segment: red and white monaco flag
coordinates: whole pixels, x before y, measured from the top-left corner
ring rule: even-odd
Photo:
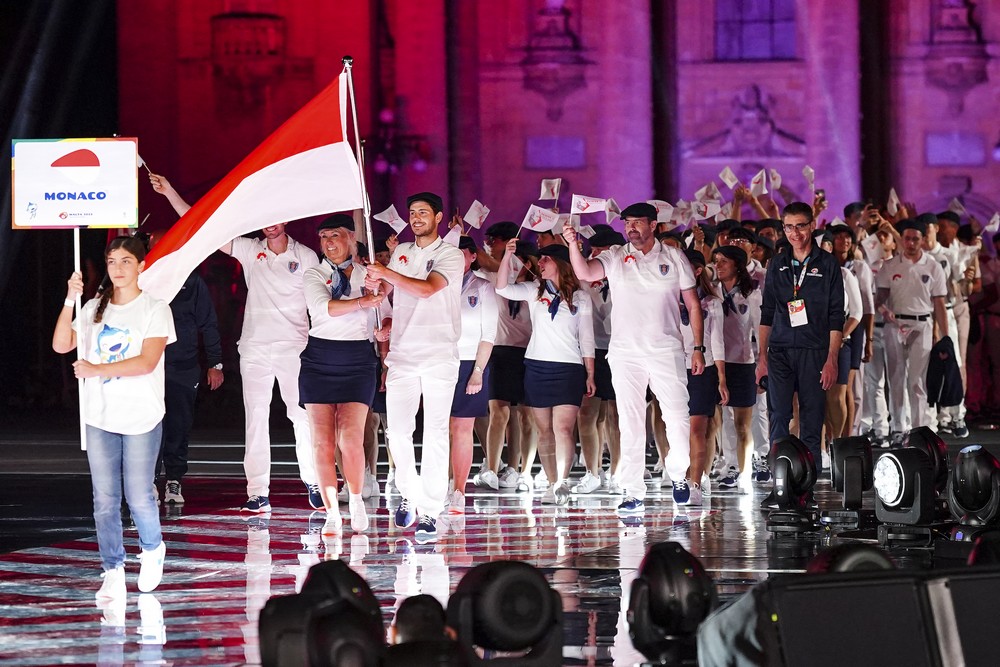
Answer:
[[[326,213],[362,208],[363,202],[359,169],[347,139],[347,77],[342,73],[338,78],[275,131],[191,208],[164,236],[146,257],[146,268],[140,277],[140,287],[154,296],[170,302],[191,272],[210,254],[238,236],[276,224]]]

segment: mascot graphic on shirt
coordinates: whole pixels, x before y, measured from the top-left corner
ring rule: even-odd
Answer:
[[[116,328],[105,324],[102,330],[97,335],[97,351],[100,357],[101,363],[112,363],[124,360],[132,342],[130,330]],[[105,378],[104,383],[110,382],[111,378]]]

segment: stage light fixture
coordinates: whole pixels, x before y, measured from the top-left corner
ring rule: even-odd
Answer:
[[[799,533],[817,530],[818,515],[812,494],[817,474],[815,461],[811,452],[799,438],[789,435],[773,443],[769,455],[769,462],[773,477],[773,487],[770,501],[775,509],[769,513],[766,522],[766,529],[775,533]]]
[[[972,541],[983,531],[996,530],[1000,525],[1000,461],[980,445],[972,445],[962,449],[956,458],[954,466],[947,482],[947,495],[952,516],[961,523],[952,531],[952,538],[957,541]]]
[[[904,448],[913,448],[922,451],[927,455],[932,471],[932,483],[937,493],[941,494],[945,492],[948,479],[948,453],[946,443],[929,427],[923,426],[912,429],[904,434],[902,444]]]
[[[448,602],[447,611],[448,625],[456,631],[458,641],[469,665],[517,665],[525,667],[561,664],[563,635],[562,600],[558,593],[552,590],[540,571],[527,563],[515,561],[495,561],[474,567],[462,578]],[[493,651],[520,654],[515,657],[479,657],[476,647],[483,649],[486,655]]]
[[[908,447],[884,451],[875,462],[873,474],[873,484],[875,492],[875,514],[881,523],[878,528],[878,537],[880,545],[930,546],[933,540],[933,532],[928,526],[936,521],[934,473],[930,457],[924,449]]]
[[[381,612],[377,600],[365,581],[343,561],[335,560],[320,563],[311,567],[300,594],[271,597],[261,611],[258,624],[261,664],[265,667],[348,664],[360,667],[375,667],[379,665],[385,650],[385,643]]]
[[[859,543],[844,543],[826,549],[817,554],[809,563],[806,569],[807,573],[836,573],[895,569],[895,565],[889,556],[884,550],[869,544]]]
[[[862,436],[833,439],[830,447],[831,457],[831,477],[834,488],[843,494],[843,509],[826,511],[821,514],[820,523],[856,529],[873,523],[875,518],[873,510],[862,510],[863,500],[863,492],[872,488],[873,482],[873,464],[872,445],[869,438]]]
[[[664,542],[652,546],[642,561],[637,578],[632,583],[628,613],[629,631],[636,649],[656,664],[688,664],[697,658],[696,633],[699,625],[718,605],[714,582],[705,571],[699,560],[675,542]]]

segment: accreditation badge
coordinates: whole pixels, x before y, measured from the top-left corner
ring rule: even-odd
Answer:
[[[803,299],[796,299],[788,302],[787,304],[790,322],[790,327],[798,327],[808,324],[807,314],[805,304]]]

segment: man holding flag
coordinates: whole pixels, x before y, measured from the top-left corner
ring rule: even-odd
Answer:
[[[409,527],[420,516],[415,538],[421,542],[437,539],[436,519],[443,509],[448,489],[450,411],[459,369],[458,341],[461,333],[461,294],[464,266],[463,252],[439,237],[438,226],[442,220],[443,200],[436,194],[424,192],[408,197],[409,221],[416,241],[398,245],[387,267],[375,262],[367,267],[366,288],[378,291],[393,292],[392,317],[384,320],[380,340],[389,333],[390,348],[385,360],[388,369],[386,378],[387,440],[396,468],[395,482],[404,498],[394,513],[397,527]],[[413,443],[416,413],[422,398],[424,407],[421,472],[417,474]]]

